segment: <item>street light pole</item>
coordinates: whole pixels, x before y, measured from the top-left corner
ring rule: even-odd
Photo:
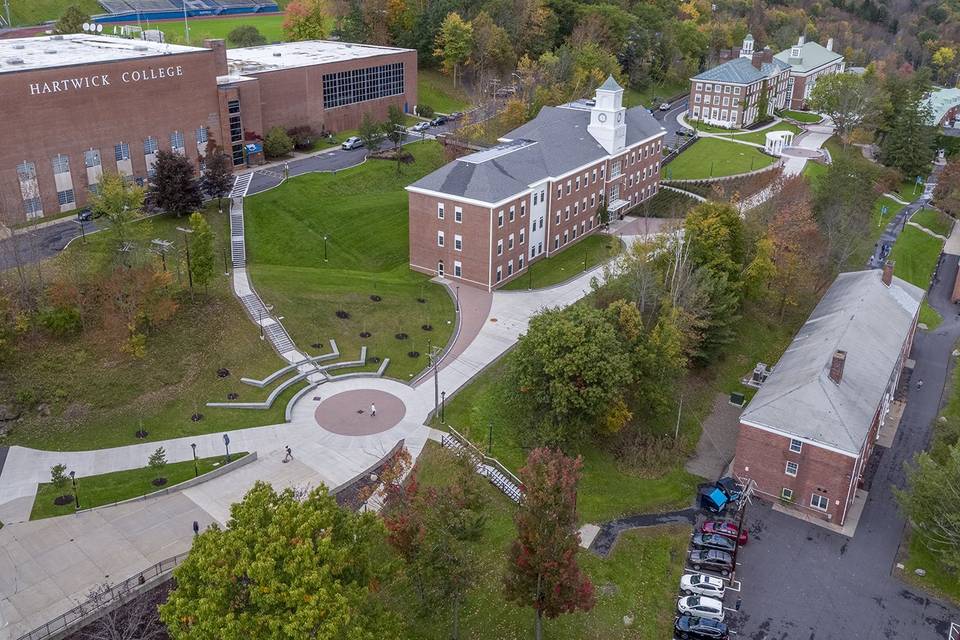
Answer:
[[[262,311],[258,309],[258,322],[260,333],[260,339],[264,341],[264,331],[262,321]]]
[[[442,424],[445,424],[445,417],[444,413],[445,407],[445,395],[446,393],[444,389],[441,393],[440,417]]]
[[[69,475],[70,475],[72,483],[75,500],[75,509],[79,511],[80,505],[79,498],[76,479],[76,471],[71,470]]]
[[[198,477],[199,474],[198,469],[198,463],[197,459],[196,450],[197,445],[195,443],[191,443],[191,447],[193,452],[193,457],[195,469],[195,477]]]
[[[460,302],[459,291],[460,287],[458,284],[456,287],[456,309],[458,314],[460,311]]]
[[[193,292],[192,272],[191,265],[191,261],[189,239],[189,234],[193,234],[193,230],[188,228],[178,226],[176,230],[183,231],[185,242],[188,277],[188,281],[192,300]]]
[[[488,421],[488,441],[487,454],[489,457],[492,453],[492,421]]]
[[[223,434],[223,440],[225,445],[226,455],[226,462],[229,463],[231,461],[229,449],[230,439],[228,434]]]
[[[327,245],[328,235],[324,234],[323,238],[324,246],[324,262],[327,262],[328,260]]]

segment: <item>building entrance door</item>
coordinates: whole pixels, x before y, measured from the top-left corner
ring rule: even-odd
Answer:
[[[443,261],[439,261],[438,264],[437,268],[437,272],[439,277],[444,277],[445,273],[444,269],[444,265]]]

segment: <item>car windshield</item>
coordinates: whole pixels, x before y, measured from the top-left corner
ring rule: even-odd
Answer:
[[[690,596],[687,601],[687,605],[691,607],[695,607],[699,605],[700,603],[700,598],[696,596]]]
[[[690,578],[690,583],[693,585],[699,585],[702,581],[703,576],[702,576],[698,574],[696,575],[692,575]]]

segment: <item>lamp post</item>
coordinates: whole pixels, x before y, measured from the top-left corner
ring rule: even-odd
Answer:
[[[189,239],[189,234],[193,234],[193,230],[188,228],[178,226],[177,230],[182,231],[184,235],[186,253],[189,288],[191,292],[191,299],[193,294],[193,287],[192,276],[191,261]]]
[[[445,390],[441,392],[440,419],[442,424],[445,424],[445,395],[446,393]]]
[[[324,234],[323,238],[324,246],[324,262],[328,261],[327,245],[328,235]]]
[[[487,455],[491,457],[492,451],[492,421],[488,421],[488,440]]]
[[[223,434],[223,440],[225,445],[226,455],[226,462],[229,463],[231,461],[229,449],[230,439],[228,434]]]
[[[80,216],[82,215],[78,212],[75,222],[79,226],[81,233],[82,243],[86,245],[85,233],[84,220]]]
[[[459,292],[460,286],[458,285],[455,287],[456,291],[456,308],[458,314],[460,311],[460,301]]]
[[[191,443],[192,453],[193,451],[193,457],[195,469],[195,477],[199,476],[198,468],[198,464],[196,452],[196,447],[197,447],[196,443]]]
[[[258,323],[260,332],[260,336],[259,336],[261,340],[264,340],[264,331],[262,321],[262,311],[258,309]]]
[[[72,484],[75,500],[75,509],[79,511],[80,505],[79,498],[76,479],[76,471],[71,470],[69,474],[71,478]]]

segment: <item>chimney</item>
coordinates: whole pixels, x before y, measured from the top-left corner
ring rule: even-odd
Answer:
[[[830,367],[829,377],[835,384],[839,385],[842,379],[844,366],[847,352],[842,350],[838,350],[834,353]]]
[[[895,261],[888,260],[885,263],[882,270],[882,281],[885,286],[890,287],[892,283],[892,279],[894,274]]]
[[[227,61],[225,40],[221,39],[205,39],[202,44],[206,48],[214,50],[216,72],[218,76],[229,75]]]
[[[827,50],[832,52],[833,50],[834,43],[834,39],[829,37],[827,43],[826,48]]]
[[[800,46],[804,45],[805,41],[805,37],[804,35],[800,35],[798,39],[798,45]]]

